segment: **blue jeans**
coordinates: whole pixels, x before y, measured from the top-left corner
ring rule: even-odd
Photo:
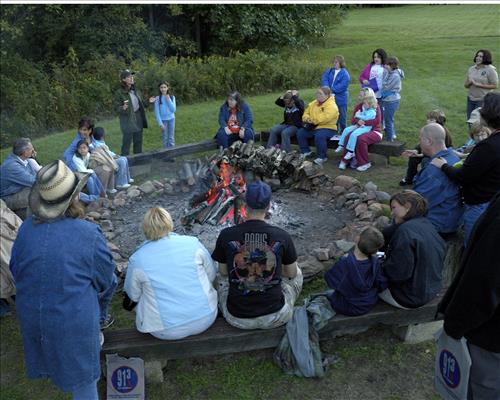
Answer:
[[[223,128],[220,128],[216,135],[216,140],[218,145],[226,148],[230,146],[234,141],[240,140],[239,134],[235,134],[227,135]],[[246,127],[244,135],[243,142],[246,143],[250,140],[254,140],[254,133],[252,129]]]
[[[301,153],[305,153],[310,152],[310,148],[308,143],[308,139],[314,137],[315,144],[318,158],[322,158],[323,159],[327,158],[327,142],[336,132],[335,130],[326,128],[316,129],[310,131],[302,128],[297,131],[297,137]]]
[[[126,157],[122,156],[117,159],[116,160],[117,163],[119,168],[116,174],[116,185],[118,186],[122,186],[129,183],[130,177],[129,167],[128,164],[128,160]]]
[[[281,136],[281,148],[288,152],[291,150],[291,145],[290,138],[296,135],[298,129],[296,126],[292,125],[279,124],[270,129],[270,135],[267,144],[268,148],[276,145],[278,141],[278,137]]]
[[[394,117],[395,113],[399,107],[400,103],[400,99],[396,101],[388,102],[382,101],[383,115],[383,119],[385,127],[386,137],[388,141],[393,141],[396,135],[396,132],[394,126]]]
[[[105,191],[103,186],[101,182],[95,173],[92,173],[89,178],[86,184],[87,189],[90,195],[97,196],[98,196],[103,192]]]
[[[72,399],[75,400],[99,400],[98,395],[97,388],[97,384],[98,380],[77,389],[72,392]]]
[[[169,120],[163,120],[162,122],[165,128],[162,132],[163,146],[164,148],[173,147],[175,146],[175,118],[173,118]]]
[[[479,107],[482,107],[483,104],[483,100],[479,100],[477,101],[471,100],[468,96],[467,99],[467,120],[469,119],[471,114],[473,110]]]
[[[469,244],[471,234],[475,225],[475,224],[483,212],[488,208],[489,202],[485,203],[472,205],[465,204],[464,219],[464,245],[465,247]]]
[[[339,114],[338,118],[337,125],[338,132],[343,132],[347,125],[347,104],[342,106],[336,105],[338,106]]]
[[[100,311],[100,322],[104,321],[106,319],[108,312],[109,305],[111,301],[114,292],[118,284],[117,278],[115,274],[113,272],[113,281],[109,288],[105,291],[98,294]]]
[[[357,139],[360,135],[364,134],[370,131],[373,128],[370,126],[364,126],[360,127],[357,125],[352,125],[346,128],[345,128],[339,140],[339,146],[346,147],[347,150],[354,153],[356,145]],[[345,143],[345,139],[350,132],[351,134],[348,139],[347,146]]]

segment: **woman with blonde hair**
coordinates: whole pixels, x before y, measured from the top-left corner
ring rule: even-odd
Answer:
[[[136,305],[136,327],[141,332],[148,333],[160,339],[173,340],[201,333],[211,326],[217,315],[217,293],[213,286],[213,282],[216,276],[216,268],[209,253],[196,237],[180,235],[173,232],[174,224],[168,211],[160,207],[154,207],[147,212],[144,218],[142,228],[147,240],[130,256],[124,287],[125,291],[124,308],[131,311]]]
[[[314,162],[320,165],[327,161],[327,141],[333,137],[337,132],[337,122],[339,115],[339,110],[331,93],[331,89],[326,86],[322,86],[316,92],[316,100],[310,102],[305,111],[302,118],[303,126],[297,133],[297,138],[301,153],[307,157],[311,155],[308,139],[314,138],[315,145],[317,150],[317,157]]]

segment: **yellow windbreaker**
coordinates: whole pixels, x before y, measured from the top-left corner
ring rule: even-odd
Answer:
[[[337,105],[332,94],[320,107],[317,100],[315,100],[309,103],[304,113],[302,119],[305,123],[309,117],[311,119],[313,124],[317,125],[316,129],[326,128],[329,129],[337,130],[337,122],[339,114]]]

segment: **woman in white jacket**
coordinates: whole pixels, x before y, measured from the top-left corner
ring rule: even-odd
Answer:
[[[196,237],[173,234],[173,222],[169,213],[161,207],[154,207],[146,213],[143,223],[143,230],[147,240],[130,256],[124,287],[126,293],[124,308],[131,310],[137,302],[136,314],[136,327],[141,332],[149,333],[160,339],[173,340],[201,333],[211,326],[217,315],[217,293],[213,286],[216,275],[216,268],[208,251]]]

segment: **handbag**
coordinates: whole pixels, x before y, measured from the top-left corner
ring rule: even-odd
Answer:
[[[303,128],[308,131],[310,131],[314,130],[317,126],[316,124],[306,122],[306,123],[303,124]]]

